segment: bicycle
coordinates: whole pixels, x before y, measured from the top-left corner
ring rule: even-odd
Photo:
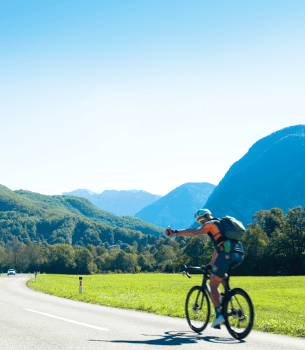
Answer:
[[[239,288],[230,289],[229,283],[230,273],[234,263],[230,265],[228,273],[224,279],[225,283],[225,293],[221,295],[221,303],[222,313],[225,320],[225,325],[229,333],[236,339],[240,340],[246,337],[250,332],[253,326],[254,316],[254,311],[252,302],[248,294],[243,289]],[[185,272],[188,277],[191,278],[190,274],[203,274],[203,279],[201,287],[198,285],[191,288],[187,296],[185,306],[186,319],[191,329],[198,333],[202,332],[206,327],[209,321],[211,310],[210,306],[211,292],[210,287],[207,283],[208,279],[210,279],[210,267],[188,267],[184,265]],[[220,325],[214,328],[220,329]]]

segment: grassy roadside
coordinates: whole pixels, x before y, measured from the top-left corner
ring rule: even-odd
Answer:
[[[193,276],[189,279],[179,274],[122,274],[83,276],[83,293],[79,295],[78,282],[78,276],[66,275],[50,275],[42,274],[37,277],[37,283],[34,278],[26,282],[29,288],[49,294],[76,300],[114,307],[137,310],[175,317],[185,317],[184,305],[187,292],[193,285],[201,284],[201,276]],[[231,288],[240,287],[248,292],[252,300],[255,311],[255,321],[253,329],[260,331],[297,337],[305,337],[305,276],[296,276],[292,277],[231,277]]]

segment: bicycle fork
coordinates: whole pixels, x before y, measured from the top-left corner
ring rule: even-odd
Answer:
[[[197,296],[195,302],[192,307],[193,313],[196,314],[197,314],[197,310],[202,310],[203,302],[204,298],[202,297],[200,305],[199,304],[200,301],[198,300],[200,295],[200,293],[202,289],[198,291]]]

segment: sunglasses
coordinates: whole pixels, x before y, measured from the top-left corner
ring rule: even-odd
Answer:
[[[199,224],[200,223],[206,219],[208,218],[205,216],[204,216],[199,219],[198,220]]]

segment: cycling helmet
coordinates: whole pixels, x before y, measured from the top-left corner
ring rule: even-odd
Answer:
[[[195,213],[194,218],[195,216],[195,221],[198,222],[198,220],[206,215],[209,215],[207,214],[211,215],[211,212],[207,209],[200,209]]]

